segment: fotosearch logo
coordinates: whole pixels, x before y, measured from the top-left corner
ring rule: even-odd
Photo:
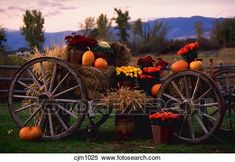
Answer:
[[[64,102],[50,102],[46,100],[42,102],[42,107],[41,111],[44,113],[57,113],[62,109],[75,112],[83,113],[87,113],[92,117],[99,113],[96,112],[102,109],[102,113],[111,115],[112,109],[121,110],[118,112],[124,115],[143,115],[143,114],[147,115],[160,111],[176,111],[179,113],[187,113],[187,103],[181,102],[183,103],[178,103],[173,100],[169,100],[165,101],[161,99],[152,98],[148,98],[143,105],[138,102],[139,101],[134,99],[130,100],[124,104],[123,103],[122,101],[118,100],[108,100],[104,99],[90,100],[75,100],[74,98],[73,102],[68,103]],[[203,104],[208,105],[213,102],[213,98],[202,98],[197,102],[198,104],[191,105],[191,109],[196,110],[199,104]],[[61,111],[62,114],[66,115],[66,111]]]

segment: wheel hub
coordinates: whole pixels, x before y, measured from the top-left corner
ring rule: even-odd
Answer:
[[[44,113],[56,113],[54,112],[58,111],[57,104],[55,103],[53,95],[50,93],[44,93],[40,95],[39,96],[39,101],[42,105],[42,109]]]

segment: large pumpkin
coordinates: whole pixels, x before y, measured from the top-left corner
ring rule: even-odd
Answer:
[[[108,65],[107,61],[106,60],[102,58],[99,58],[95,60],[95,67],[101,69],[106,69]]]
[[[151,91],[152,96],[157,96],[159,90],[161,86],[161,84],[156,84],[152,86]]]
[[[203,69],[203,65],[202,62],[197,60],[198,61],[192,61],[190,64],[190,69],[193,70],[199,71]]]
[[[88,48],[88,52],[87,50],[83,55],[82,60],[82,65],[90,66],[94,64],[95,59],[95,55],[94,54],[90,49],[91,48]]]
[[[30,141],[40,139],[42,135],[42,131],[40,127],[34,126],[32,127],[24,127],[20,130],[19,135],[19,136],[21,140],[25,140]]]
[[[179,60],[181,61],[178,61],[173,64],[172,64],[171,68],[174,73],[188,69],[188,65],[189,66],[187,62],[183,60]]]

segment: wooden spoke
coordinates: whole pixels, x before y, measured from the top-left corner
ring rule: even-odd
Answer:
[[[216,81],[218,82],[216,82],[220,90],[224,90],[223,89],[221,85],[220,82]]]
[[[189,84],[185,75],[184,77],[185,89],[186,93],[186,97],[189,98]]]
[[[98,112],[102,115],[103,115],[107,114],[98,109],[97,112]]]
[[[49,92],[51,92],[54,85],[55,78],[57,69],[57,64],[55,64],[52,74],[51,80],[49,88]]]
[[[229,91],[230,90],[229,85],[229,77],[227,76],[225,77],[226,83],[226,90]]]
[[[65,130],[68,130],[68,128],[60,116],[58,112],[55,113],[55,114],[58,120]]]
[[[194,130],[192,126],[192,119],[191,115],[187,115],[187,119],[189,131],[190,134],[192,139],[195,139],[195,135]]]
[[[81,100],[71,99],[54,99],[54,101],[59,102],[63,102],[76,103],[83,103],[85,102]]]
[[[199,85],[200,78],[198,78],[196,82],[196,84],[192,95],[191,100],[193,101],[195,96],[198,89],[198,85]]]
[[[33,112],[35,113],[31,114],[31,116],[27,119],[23,125],[23,127],[26,126],[27,123],[34,117],[36,117],[34,116],[38,113],[42,106],[40,106]]]
[[[208,132],[208,131],[203,123],[198,115],[195,115],[195,118],[204,132],[206,135]]]
[[[65,112],[71,116],[77,119],[78,119],[78,116],[75,114],[71,112],[65,108],[58,104],[58,106],[61,110]]]
[[[181,103],[183,102],[178,99],[168,94],[164,93],[163,92],[163,96],[164,96],[175,101],[179,103]]]
[[[180,111],[180,107],[170,107],[166,108],[162,108],[161,110],[166,111]]]
[[[42,126],[44,120],[45,114],[42,110],[41,114],[42,112],[41,117],[39,121],[38,124],[39,127],[43,127]]]
[[[30,99],[40,99],[38,97],[34,96],[29,96],[17,95],[13,95],[13,97],[17,98]]]
[[[185,101],[185,98],[183,94],[181,92],[179,88],[174,81],[171,81],[171,83],[174,88],[178,93],[183,101],[184,99]]]
[[[207,107],[218,106],[218,103],[207,103],[205,104],[196,104],[193,106],[203,107]]]
[[[50,112],[48,112],[49,125],[50,131],[50,133],[53,137],[54,135],[54,130],[53,126],[52,117]]]
[[[63,91],[53,96],[56,97],[57,97],[61,95],[74,90],[80,86],[78,85],[77,85],[73,87]]]
[[[37,78],[36,80],[36,78],[32,71],[28,68],[27,70],[29,74],[32,78],[34,82],[35,83],[36,83],[38,87],[41,87],[41,85],[38,80]]]
[[[64,77],[58,84],[54,90],[53,90],[52,94],[54,94],[56,92],[59,87],[64,81],[68,76],[70,73],[68,72]]]
[[[28,109],[39,104],[35,103],[34,103],[29,105],[28,105],[20,108],[14,111],[16,112],[16,113],[26,109]]]
[[[37,94],[39,94],[39,92],[33,88],[29,86],[22,82],[23,81],[18,80],[17,82],[23,86],[31,90]]]
[[[198,101],[208,94],[212,89],[211,87],[210,89],[209,89],[198,98],[197,101]]]
[[[203,116],[207,117],[207,118],[212,120],[215,121],[216,121],[216,119],[208,114],[201,111],[198,112]]]
[[[185,114],[184,117],[183,121],[180,126],[180,131],[179,129],[178,136],[180,136],[181,135],[184,127],[185,122],[187,118],[187,114]]]
[[[41,73],[43,81],[45,87],[43,88],[45,88],[45,92],[49,91],[48,90],[46,76],[45,69],[42,62],[40,62]]]

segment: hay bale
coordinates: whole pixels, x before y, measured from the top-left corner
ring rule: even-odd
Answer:
[[[89,98],[94,99],[100,98],[101,95],[105,93],[111,88],[112,88],[113,80],[115,73],[115,68],[112,66],[110,66],[106,69],[98,69],[94,67],[90,66],[81,66],[77,65],[76,68],[83,78],[88,89],[88,94]]]
[[[130,51],[130,49],[126,47],[127,46],[119,42],[111,42],[109,43],[114,52],[113,56],[113,60],[114,66],[125,66],[129,64],[131,56]]]

